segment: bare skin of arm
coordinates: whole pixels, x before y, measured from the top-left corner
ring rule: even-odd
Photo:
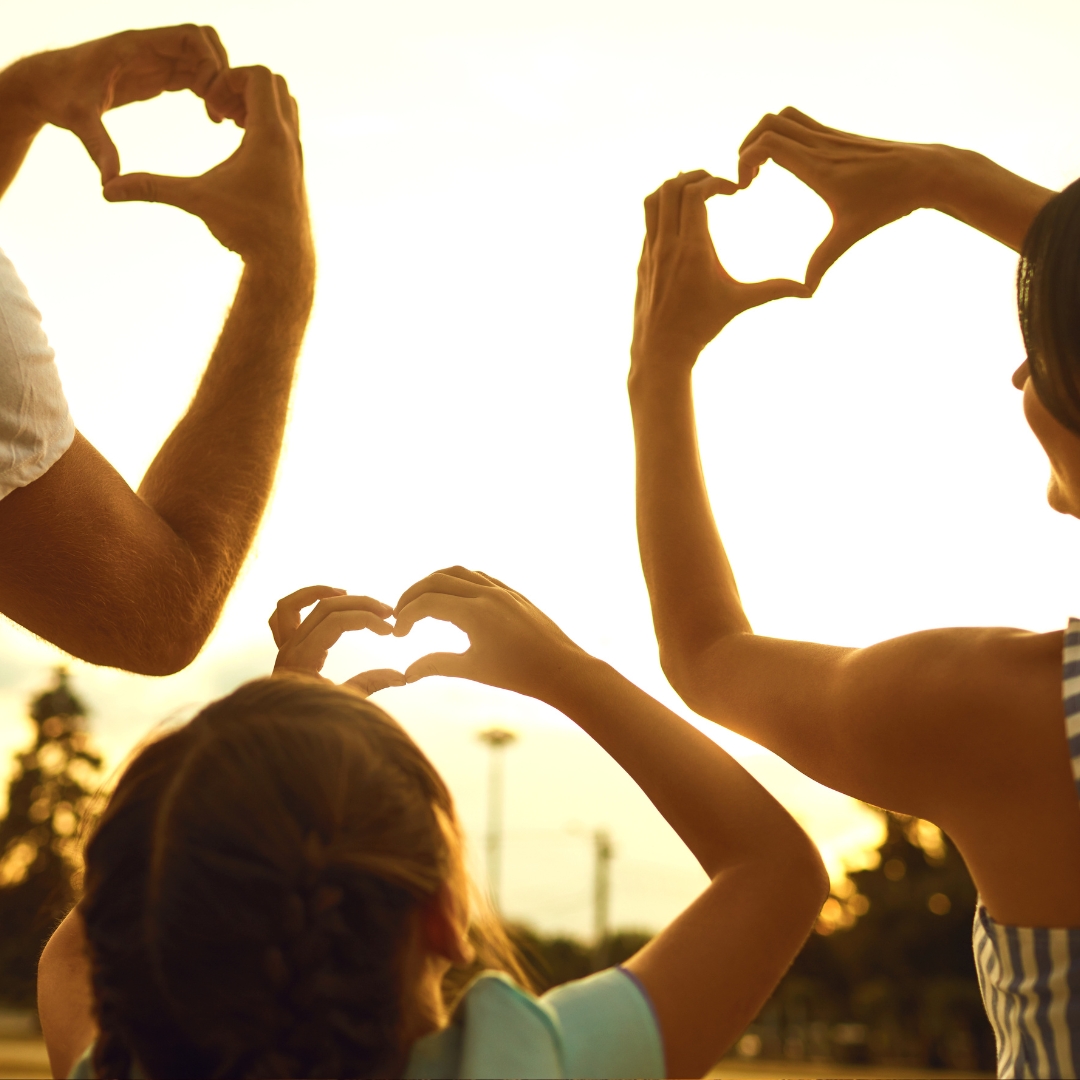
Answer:
[[[748,187],[764,162],[771,159],[803,181],[826,202],[833,214],[833,228],[809,261],[805,282],[814,290],[829,267],[856,242],[877,229],[920,208],[935,209],[948,214],[1018,251],[1036,213],[1055,192],[1019,177],[977,153],[940,144],[903,143],[870,138],[828,128],[790,106],[777,114],[766,114],[740,147],[739,187]]]
[[[254,537],[273,484],[295,367],[314,293],[314,258],[308,222],[296,107],[282,78],[262,68],[229,69],[213,32],[184,27],[136,33],[122,35],[51,55],[21,61],[0,78],[0,92],[10,90],[11,111],[0,109],[8,139],[0,147],[0,175],[13,175],[43,117],[76,129],[100,165],[106,199],[168,202],[202,218],[219,241],[241,255],[245,265],[234,303],[192,404],[160,450],[135,493],[81,435],[46,475],[0,501],[0,611],[83,660],[153,675],[173,673],[192,661],[213,627]],[[245,139],[232,157],[199,178],[118,175],[119,161],[100,124],[100,110],[184,85],[204,94],[212,118],[231,116],[246,125]],[[110,86],[97,115],[72,121],[40,87],[74,64],[80,77],[68,77],[67,97],[99,101]],[[107,62],[77,64],[84,49],[97,58],[104,48]]]
[[[465,654],[431,654],[415,662],[404,675],[389,670],[367,671],[348,681],[363,694],[435,675],[467,678],[537,697],[571,717],[630,774],[695,855],[712,882],[699,898],[626,966],[644,983],[658,1014],[669,1076],[701,1076],[731,1045],[757,1013],[804,942],[826,896],[829,884],[815,847],[782,807],[718,746],[603,663],[585,653],[525,598],[489,576],[452,566],[411,586],[398,602],[396,625],[386,621],[396,610],[376,600],[324,586],[308,586],[281,599],[269,623],[279,650],[274,672],[318,676],[329,650],[344,632],[367,629],[381,635],[404,635],[421,619],[431,617],[455,623],[471,637]],[[89,968],[81,922],[76,908],[52,936],[38,967],[38,1005],[54,1075],[65,1075],[95,1036]],[[465,964],[470,958],[465,928],[452,913],[429,921],[444,925],[443,932],[428,935],[439,975],[432,983],[435,1000],[446,960]]]
[[[77,1060],[96,1037],[97,1030],[94,1022],[90,967],[82,918],[76,906],[66,917],[48,941],[38,964],[37,1003],[39,1016],[53,1077],[67,1077]]]
[[[453,567],[430,576],[407,590],[397,604],[394,635],[405,635],[417,621],[429,617],[452,622],[468,634],[471,646],[464,654],[432,654],[417,661],[404,673],[407,683],[434,675],[467,678],[532,696],[553,706],[573,720],[631,776],[693,853],[712,882],[695,902],[626,965],[646,985],[658,1015],[670,1076],[700,1076],[726,1051],[758,1011],[803,944],[827,894],[827,879],[814,845],[778,803],[715,743],[575,644],[524,597],[487,575]]]
[[[715,257],[704,214],[704,201],[714,190],[701,173],[667,182],[646,204],[647,237],[642,257],[629,388],[636,435],[639,544],[664,671],[674,687],[693,710],[770,748],[815,780],[872,803],[933,820],[947,830],[963,852],[990,913],[1001,922],[1025,925],[1080,925],[1080,821],[1065,737],[1061,696],[1062,632],[1039,635],[1011,629],[933,630],[858,649],[757,637],[745,614],[708,498],[698,451],[691,376],[700,351],[743,305],[738,292],[714,270]]]

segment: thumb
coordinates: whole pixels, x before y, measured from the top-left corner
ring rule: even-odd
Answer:
[[[193,181],[198,178],[168,176],[145,173],[132,173],[114,177],[103,186],[103,193],[106,200],[112,202],[139,201],[169,204],[193,213]]]
[[[351,678],[344,684],[357,690],[366,697],[388,687],[405,685],[406,679],[401,673],[391,669],[373,669],[359,674]]]
[[[454,653],[450,652],[429,654],[413,662],[404,672],[406,685],[431,676],[442,676],[462,678],[470,678],[468,652],[462,653]]]
[[[740,288],[740,306],[743,310],[762,305],[774,300],[787,297],[808,298],[812,296],[812,289],[800,282],[782,278],[776,278],[763,281],[742,284]]]
[[[99,115],[89,115],[70,129],[80,140],[99,169],[103,186],[119,175],[120,171],[119,154]]]
[[[854,233],[849,229],[841,228],[835,221],[829,233],[814,252],[808,263],[805,280],[808,287],[815,292],[827,270],[852,246],[863,236],[858,233]]]

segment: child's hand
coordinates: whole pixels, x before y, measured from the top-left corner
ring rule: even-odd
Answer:
[[[346,595],[344,590],[323,586],[309,586],[282,598],[268,622],[279,650],[273,673],[299,672],[317,677],[327,658],[329,650],[346,631],[368,629],[384,637],[392,633],[392,627],[384,619],[393,612],[389,606],[371,598]],[[347,683],[366,696],[389,686],[404,685],[406,679],[400,673],[389,669],[379,669],[357,675]],[[317,605],[301,622],[301,610],[313,604]]]
[[[546,700],[561,672],[585,655],[554,623],[524,597],[492,577],[457,566],[434,573],[406,590],[395,608],[395,636],[405,636],[417,621],[429,617],[453,623],[469,636],[471,646],[465,653],[432,653],[410,664],[404,677],[410,683],[433,674],[465,678]]]

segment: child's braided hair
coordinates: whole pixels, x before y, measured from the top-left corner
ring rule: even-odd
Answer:
[[[347,689],[305,679],[278,678],[252,682],[208,707],[187,725],[148,745],[125,771],[86,850],[86,894],[82,906],[91,957],[99,1034],[93,1057],[97,1076],[129,1077],[136,1068],[148,1077],[354,1077],[395,1075],[403,1068],[401,967],[413,910],[451,878],[459,839],[451,798],[441,777],[405,731],[377,707]]]

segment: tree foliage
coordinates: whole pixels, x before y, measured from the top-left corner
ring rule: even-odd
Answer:
[[[102,760],[90,747],[85,725],[85,707],[71,690],[65,670],[57,670],[55,684],[31,702],[30,717],[36,727],[32,747],[16,755],[8,793],[8,811],[0,826],[0,1004],[25,1009],[34,1005],[37,961],[45,941],[76,899],[81,871],[79,852],[79,827],[89,807]]]

